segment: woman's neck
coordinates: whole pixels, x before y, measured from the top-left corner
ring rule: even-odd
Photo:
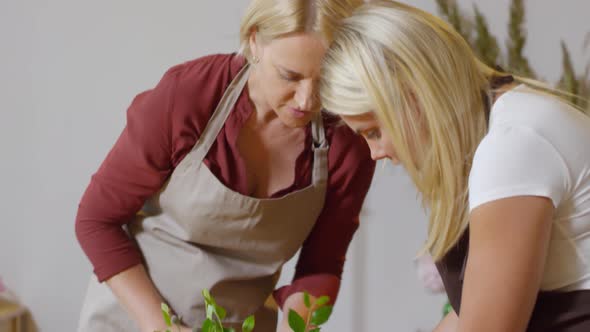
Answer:
[[[255,67],[250,72],[247,84],[248,92],[248,96],[250,103],[254,110],[253,115],[255,115],[255,119],[254,123],[261,125],[268,124],[268,123],[278,119],[276,114],[272,108],[268,104],[265,100],[264,95],[258,82]]]

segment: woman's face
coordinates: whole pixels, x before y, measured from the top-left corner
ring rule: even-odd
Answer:
[[[374,113],[370,112],[360,115],[342,115],[341,118],[350,128],[365,139],[371,151],[371,156],[373,160],[390,159],[395,165],[400,163],[392,143],[392,139],[383,130]]]
[[[272,110],[285,125],[292,128],[305,126],[310,122],[314,114],[320,110],[319,100],[317,91],[321,62],[327,49],[325,41],[315,34],[297,33],[266,42],[257,40],[254,33],[249,41],[253,56],[260,60],[254,66],[252,73],[256,78],[254,87],[249,86],[252,99],[258,108],[263,108],[263,111]],[[255,88],[256,92],[251,91]]]

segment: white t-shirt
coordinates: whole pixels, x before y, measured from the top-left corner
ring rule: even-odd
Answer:
[[[469,198],[470,210],[484,203],[503,198],[526,195],[548,197],[556,208],[546,265],[541,286],[541,290],[567,290],[590,289],[590,118],[574,108],[554,97],[537,92],[523,84],[500,96],[493,106],[490,115],[489,131],[476,150],[469,179]]]

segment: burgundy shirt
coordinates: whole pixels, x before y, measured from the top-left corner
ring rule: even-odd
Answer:
[[[168,70],[156,87],[140,94],[133,100],[127,112],[127,124],[117,141],[98,170],[93,176],[80,202],[76,222],[76,234],[81,246],[90,260],[98,279],[102,281],[142,262],[140,251],[121,227],[132,220],[146,199],[159,191],[174,169],[196,143],[226,88],[245,63],[244,57],[232,54],[208,56],[178,65]],[[335,119],[325,118],[326,136],[330,146],[328,156],[329,178],[324,207],[311,232],[302,247],[292,284],[276,291],[275,296],[281,306],[286,298],[294,292],[305,290],[316,296],[327,295],[334,299],[337,295],[347,248],[358,226],[359,212],[371,182],[375,166],[365,142],[345,126],[339,125]],[[216,177],[229,188],[242,194],[248,195],[245,161],[241,157],[236,144],[239,132],[254,109],[249,101],[248,92],[245,88],[207,155],[203,161]],[[271,197],[279,197],[310,185],[313,156],[311,129],[309,124],[306,129],[306,146],[296,161],[294,183],[275,193]]]

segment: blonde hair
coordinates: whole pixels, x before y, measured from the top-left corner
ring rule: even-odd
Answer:
[[[252,55],[249,44],[249,38],[254,31],[262,41],[270,41],[293,33],[308,32],[318,33],[328,44],[332,39],[333,33],[341,20],[349,15],[357,7],[363,4],[363,0],[252,0],[242,20],[240,28],[240,53],[252,62]]]
[[[438,261],[456,244],[468,225],[468,178],[475,150],[486,133],[486,92],[490,90],[490,78],[502,74],[487,66],[477,59],[467,42],[446,22],[424,11],[393,1],[373,1],[357,9],[353,15],[343,21],[324,60],[320,85],[320,94],[323,106],[329,111],[344,115],[358,115],[374,111],[383,129],[391,137],[397,156],[405,167],[422,196],[423,203],[430,211],[427,241],[424,248]],[[544,84],[526,81],[536,86]]]

